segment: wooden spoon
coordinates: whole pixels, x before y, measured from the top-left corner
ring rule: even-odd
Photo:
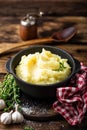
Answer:
[[[71,27],[67,28],[61,31],[57,32],[54,33],[51,37],[45,38],[36,39],[22,42],[18,43],[11,43],[1,44],[0,47],[0,54],[4,54],[16,49],[20,47],[31,45],[41,44],[45,44],[53,42],[67,42],[68,41],[75,35],[76,31],[75,27]]]

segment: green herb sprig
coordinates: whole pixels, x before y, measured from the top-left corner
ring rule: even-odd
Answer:
[[[54,71],[62,71],[67,67],[64,66],[64,62],[59,62],[59,68]]]
[[[59,71],[63,71],[66,67],[65,67],[63,62],[58,63],[60,64]]]
[[[25,126],[24,130],[35,130],[35,129],[31,127]]]
[[[0,98],[4,100],[6,104],[6,106],[4,110],[7,111],[13,108],[14,108],[14,104],[16,103],[19,104],[20,102],[19,98],[20,92],[20,90],[14,79],[13,75],[11,74],[6,74],[4,78],[3,82],[0,83]]]

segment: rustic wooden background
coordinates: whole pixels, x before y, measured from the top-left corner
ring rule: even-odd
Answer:
[[[87,12],[87,0],[0,0],[0,16],[6,16],[6,15],[10,16],[12,15],[16,17],[17,16],[22,16],[26,14],[26,12],[27,14],[30,7],[34,7],[38,8],[43,11],[51,13],[51,12],[56,13],[57,13],[58,16],[66,15],[70,15],[74,16],[73,15],[79,16],[83,15],[81,16],[86,16]]]

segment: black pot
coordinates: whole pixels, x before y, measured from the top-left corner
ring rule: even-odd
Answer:
[[[18,85],[22,91],[26,94],[35,98],[45,99],[46,98],[51,98],[56,97],[56,88],[64,86],[68,84],[72,76],[80,70],[80,62],[72,57],[70,54],[63,50],[56,47],[49,46],[39,45],[41,46],[36,45],[38,46],[32,46],[23,50],[18,53],[12,58],[9,60],[8,61],[6,65],[6,68],[9,73],[13,74],[14,77]],[[63,58],[67,58],[68,59],[68,63],[69,63],[72,69],[72,71],[68,78],[61,82],[48,85],[39,85],[28,83],[24,81],[18,77],[17,76],[15,73],[15,69],[16,67],[19,63],[21,59],[21,56],[35,53],[36,52],[41,52],[43,47],[44,49],[45,47],[45,49],[50,51],[55,54],[59,55]]]

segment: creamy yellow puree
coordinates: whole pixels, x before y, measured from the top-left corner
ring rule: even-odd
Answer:
[[[65,79],[69,76],[71,72],[71,68],[69,64],[68,65],[68,60],[66,59],[64,59],[57,55],[50,52],[51,51],[46,50],[43,48],[41,53],[37,52],[33,54],[25,55],[22,56],[19,65],[17,65],[16,70],[16,75],[23,80],[29,83],[38,84],[51,84],[57,82],[63,81]]]

